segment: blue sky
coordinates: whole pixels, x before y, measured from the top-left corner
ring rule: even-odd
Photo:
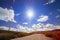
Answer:
[[[34,29],[35,28],[31,28],[35,25],[36,26],[35,29],[36,30],[40,29],[40,26],[45,28],[46,25],[48,25],[51,30],[50,26],[51,28],[51,24],[53,27],[52,28],[56,27],[59,26],[60,28],[60,7],[59,3],[60,5],[60,0],[0,0],[0,16],[1,14],[0,19],[0,26],[4,27],[2,26],[6,27],[17,28],[17,25],[21,26],[25,28],[24,31],[26,28],[25,27],[29,28],[32,29],[30,28]],[[43,24],[43,25],[42,26],[42,24]],[[38,26],[39,26],[39,27],[38,28]],[[55,29],[56,29],[57,28],[55,28]],[[22,30],[23,30],[23,29],[22,28]]]

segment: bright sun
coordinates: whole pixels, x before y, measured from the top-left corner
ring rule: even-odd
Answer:
[[[27,16],[30,20],[34,15],[34,11],[31,9],[29,9],[25,12],[27,13]]]

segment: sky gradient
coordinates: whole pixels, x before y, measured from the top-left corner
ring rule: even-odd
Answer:
[[[36,31],[45,31],[49,30],[58,29],[60,28],[60,7],[59,3],[60,5],[60,0],[0,0],[0,24],[1,28],[6,29],[8,29],[8,27],[11,27],[11,30],[15,29],[17,29],[13,31],[16,31],[29,32]],[[4,28],[5,27],[7,28]],[[25,30],[26,31],[24,31],[24,30]]]

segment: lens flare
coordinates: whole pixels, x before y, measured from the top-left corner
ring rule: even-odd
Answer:
[[[34,11],[31,9],[28,9],[27,12],[26,10],[27,16],[29,19],[33,18],[34,14]]]

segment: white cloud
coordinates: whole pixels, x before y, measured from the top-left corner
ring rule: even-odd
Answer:
[[[55,27],[57,28],[55,29],[60,29],[60,25],[59,25]]]
[[[55,0],[48,0],[48,2],[42,5],[46,5],[51,4],[55,2]]]
[[[0,26],[0,30],[5,30],[14,31],[18,31],[18,29],[12,27]]]
[[[29,23],[25,22],[23,24],[27,25]]]
[[[0,30],[9,30],[9,28],[5,26],[0,26]]]
[[[44,24],[39,23],[37,24],[32,25],[32,29],[34,29],[34,31],[44,31],[42,30],[44,25]]]
[[[30,32],[35,31],[31,28],[25,27],[18,24],[17,27],[18,30],[22,32]]]
[[[56,28],[56,26],[52,24],[46,24],[45,26],[45,30],[48,30],[46,31],[51,30],[57,29]]]
[[[10,28],[10,31],[17,31],[18,33],[18,29],[14,28]]]
[[[47,24],[45,25],[41,23],[36,24],[32,25],[32,27],[31,28],[22,26],[21,25],[17,25],[17,29],[21,32],[27,32],[30,33],[28,32],[40,31],[48,31],[56,29],[56,27],[52,24]]]
[[[40,22],[44,22],[48,20],[48,16],[41,15],[39,19],[36,21]]]
[[[42,29],[44,25],[44,24],[39,23],[37,24],[32,25],[32,28],[35,29]]]
[[[51,28],[52,30],[55,26],[56,25],[50,24],[46,24],[45,27],[47,28]]]
[[[9,21],[16,22],[14,19],[14,10],[5,8],[0,7],[0,20]]]
[[[56,28],[53,24],[49,24],[43,25],[45,24],[37,23],[39,24],[34,24],[32,27],[33,30],[34,28],[34,31],[45,31],[54,30]]]
[[[19,24],[15,27],[17,28],[10,28],[10,31],[14,31],[21,32],[29,32],[27,33],[31,32],[42,31],[50,31],[56,29],[60,29],[60,25],[47,24],[43,25],[45,24],[40,23],[36,24],[32,25],[33,26],[29,28],[29,27],[19,25]],[[4,26],[0,26],[0,30],[9,30],[9,27]]]

